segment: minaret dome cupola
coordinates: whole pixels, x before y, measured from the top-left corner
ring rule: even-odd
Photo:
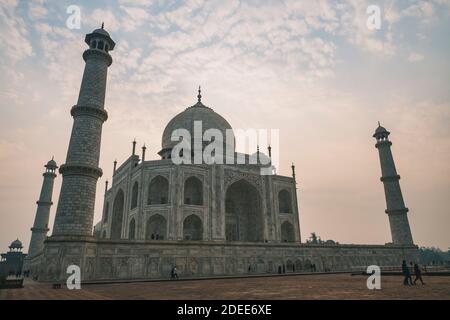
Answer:
[[[389,136],[390,132],[386,130],[383,126],[380,125],[380,122],[378,122],[378,126],[373,136],[378,142],[383,141],[387,141]]]
[[[115,45],[115,43],[111,38],[109,34],[104,28],[104,24],[102,22],[102,27],[93,31],[92,33],[86,35],[85,41],[89,46],[90,49],[94,49],[108,53],[107,52],[114,49]]]

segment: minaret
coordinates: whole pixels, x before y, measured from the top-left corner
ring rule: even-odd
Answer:
[[[43,174],[44,177],[39,199],[37,202],[37,209],[33,226],[31,229],[32,233],[27,258],[31,258],[43,251],[44,245],[44,241],[46,238],[48,230],[49,231],[48,227],[50,210],[52,204],[52,197],[54,181],[56,174],[56,170],[58,167],[53,158],[45,165],[45,171]]]
[[[381,180],[384,185],[385,194],[387,209],[384,211],[388,214],[392,238],[392,243],[399,245],[413,245],[413,241],[407,215],[408,210],[405,206],[399,182],[400,177],[397,173],[391,150],[392,143],[388,138],[390,132],[380,125],[380,123],[373,136],[377,141],[376,145],[377,150],[378,148],[382,174]]]
[[[77,104],[70,109],[74,120],[67,154],[66,163],[61,166],[59,171],[63,177],[52,236],[92,236],[93,220],[96,189],[97,179],[102,176],[102,170],[98,167],[101,141],[102,124],[107,118],[107,113],[104,109],[105,94],[108,68],[112,63],[112,58],[108,52],[114,49],[115,43],[104,29],[100,28],[85,36],[85,41],[90,47],[82,54],[85,61],[85,67]]]

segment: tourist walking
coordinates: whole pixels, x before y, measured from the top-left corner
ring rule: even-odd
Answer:
[[[410,269],[409,267],[410,273],[410,283],[411,285],[415,285],[415,284],[412,279],[412,275],[414,274],[414,265],[412,261],[410,261]]]
[[[177,268],[178,267],[174,266],[171,271],[171,279],[178,279]]]
[[[410,285],[414,284],[412,282],[411,273],[409,269],[405,260],[403,260],[402,265],[402,273],[404,277],[404,281],[403,282],[404,285]]]
[[[416,264],[414,264],[414,272],[415,276],[414,283],[415,285],[417,281],[417,279],[418,281],[419,279],[423,286],[425,284],[422,278],[421,271],[419,266],[416,262]]]

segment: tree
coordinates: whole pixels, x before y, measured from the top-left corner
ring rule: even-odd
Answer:
[[[423,264],[440,264],[444,262],[449,260],[448,252],[443,252],[441,249],[433,247],[422,247],[419,249],[420,255],[420,259]]]
[[[327,245],[334,244],[338,244],[340,243],[333,241],[335,240],[324,240],[314,232],[312,232],[309,238],[309,239],[306,240],[306,243],[313,244],[329,244]]]
[[[312,232],[308,242],[314,244],[318,244],[318,240],[315,232]]]

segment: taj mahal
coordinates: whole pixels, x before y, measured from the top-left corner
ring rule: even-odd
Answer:
[[[89,48],[83,54],[85,66],[77,103],[69,110],[74,120],[65,163],[58,166],[54,159],[46,163],[43,182],[34,222],[29,250],[24,266],[39,281],[64,281],[67,277],[67,266],[74,265],[80,266],[82,281],[142,280],[168,278],[173,266],[177,266],[180,277],[209,277],[306,271],[314,264],[316,271],[344,271],[375,264],[382,267],[397,265],[404,259],[417,260],[418,248],[413,242],[407,214],[391,149],[390,132],[379,124],[374,134],[380,161],[387,208],[385,212],[392,233],[392,242],[384,245],[363,245],[330,243],[316,244],[302,242],[300,227],[295,168],[292,164],[292,176],[260,173],[263,167],[271,166],[271,150],[266,154],[257,150],[256,154],[240,154],[227,142],[225,147],[232,150],[231,158],[243,157],[246,163],[174,163],[173,156],[177,142],[172,139],[173,132],[183,128],[193,135],[194,122],[201,121],[203,131],[215,129],[222,133],[233,129],[229,122],[203,102],[200,89],[195,103],[173,117],[162,132],[161,149],[155,159],[146,159],[146,148],[137,151],[134,141],[129,157],[121,164],[115,163],[111,185],[106,182],[104,195],[96,195],[97,180],[102,176],[99,160],[101,149],[102,124],[109,118],[105,105],[107,72],[112,63],[110,52],[114,50],[115,43],[103,26],[86,35],[85,41]],[[48,234],[54,180],[59,174],[62,180],[52,233]],[[96,196],[104,197],[101,220],[94,226],[94,205]],[[248,161],[252,157],[269,159],[265,163]],[[194,156],[185,152],[184,157]]]

